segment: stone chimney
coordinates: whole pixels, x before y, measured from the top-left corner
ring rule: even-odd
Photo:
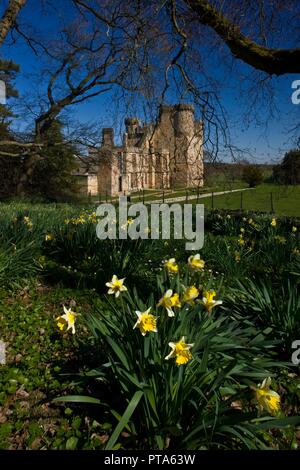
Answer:
[[[105,147],[113,147],[114,145],[114,132],[113,128],[103,128],[102,131],[102,146]]]

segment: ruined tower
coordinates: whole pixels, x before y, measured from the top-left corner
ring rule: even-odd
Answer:
[[[171,185],[176,186],[184,186],[186,187],[203,185],[203,151],[202,146],[203,140],[202,123],[194,120],[194,109],[192,105],[186,104],[179,104],[174,107],[173,121],[174,131],[174,145],[173,162],[171,162]]]

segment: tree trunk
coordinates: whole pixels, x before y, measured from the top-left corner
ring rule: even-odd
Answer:
[[[13,29],[16,19],[20,11],[25,4],[27,0],[9,0],[9,3],[7,9],[6,9],[0,22],[0,47],[1,47],[8,33],[11,29]]]

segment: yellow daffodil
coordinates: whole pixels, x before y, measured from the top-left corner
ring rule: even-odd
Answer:
[[[86,223],[86,219],[85,219],[84,215],[80,215],[79,217],[74,219],[73,222],[76,225],[84,224]]]
[[[133,328],[139,328],[140,332],[144,336],[149,332],[157,332],[157,320],[155,316],[149,313],[151,311],[151,307],[144,312],[136,311],[137,317],[138,315],[138,319],[137,321]]]
[[[274,239],[278,244],[286,244],[287,241],[285,237],[281,236],[277,235],[279,236],[275,236]]]
[[[197,254],[189,257],[188,260],[188,264],[191,269],[195,271],[199,271],[203,270],[205,265],[205,261],[200,259],[200,255],[199,253]]]
[[[275,218],[273,218],[270,225],[273,227],[276,227],[277,226],[277,222]]]
[[[181,308],[181,303],[179,298],[179,294],[178,293],[174,293],[171,297],[172,307]]]
[[[71,308],[68,309],[64,306],[63,305],[64,314],[56,318],[57,325],[60,330],[62,331],[67,327],[67,332],[70,328],[72,330],[72,334],[75,334],[75,322],[77,314],[71,310]]]
[[[173,292],[170,288],[169,290],[167,290],[163,296],[159,301],[157,305],[158,307],[160,306],[164,307],[167,311],[169,317],[174,317],[175,314],[174,313],[172,309],[174,302],[174,300],[172,302],[172,296]],[[173,298],[174,299],[174,295]]]
[[[180,340],[180,341],[176,343],[173,342],[169,342],[169,346],[171,347],[171,351],[165,358],[165,360],[170,360],[168,359],[175,358],[176,365],[183,365],[190,361],[192,359],[192,355],[190,351],[190,349],[195,345],[193,344],[189,344],[185,343],[185,337],[183,336]]]
[[[183,294],[183,301],[187,303],[193,304],[195,299],[197,298],[199,294],[199,290],[194,285],[192,286],[186,287]]]
[[[179,268],[177,263],[176,262],[175,258],[170,258],[170,259],[165,261],[164,266],[168,273],[173,274],[178,272]]]
[[[118,296],[119,298],[120,292],[127,291],[127,288],[123,285],[125,278],[121,279],[117,279],[119,278],[115,275],[113,275],[111,282],[107,282],[105,286],[109,287],[108,294],[115,294],[116,299]]]
[[[88,217],[89,221],[91,221],[93,223],[97,223],[98,221],[97,215],[96,212],[92,212]]]
[[[240,231],[242,234],[245,233],[245,229],[243,228],[244,227],[240,228]]]
[[[48,241],[46,242],[54,240],[54,235],[52,234],[46,234],[45,239],[45,241]]]
[[[127,221],[127,225],[129,225],[133,224],[134,220],[131,218],[130,217]]]
[[[271,382],[271,378],[269,377],[263,380],[262,384],[259,384],[257,388],[254,388],[256,398],[260,411],[266,410],[268,413],[275,416],[280,409],[280,397],[278,393],[270,389]]]
[[[297,228],[298,227],[294,226],[292,228],[292,233],[293,233],[297,232]]]
[[[240,246],[244,246],[245,244],[245,240],[243,238],[242,234],[239,236],[238,243]]]
[[[24,215],[23,220],[28,229],[31,230],[33,226],[33,224],[29,216],[25,216]]]
[[[216,296],[216,292],[213,290],[203,291],[202,305],[203,304],[205,309],[210,313],[213,308],[217,306],[222,304],[222,301],[215,301],[214,298]]]
[[[60,330],[63,331],[67,324],[66,320],[61,316],[56,318],[57,325]]]

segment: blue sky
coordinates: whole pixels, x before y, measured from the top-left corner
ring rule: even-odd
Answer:
[[[274,116],[269,117],[268,99],[263,100],[255,113],[255,120],[251,114],[251,103],[252,95],[247,95],[247,90],[241,91],[243,84],[240,77],[244,74],[249,75],[251,68],[242,64],[237,66],[238,76],[230,75],[220,63],[215,72],[224,84],[219,91],[219,98],[226,111],[233,145],[240,148],[248,149],[257,162],[273,162],[282,157],[285,151],[293,146],[292,138],[288,131],[300,120],[300,105],[294,105],[291,100],[292,90],[291,85],[294,80],[300,79],[300,76],[288,75],[278,78],[272,78],[271,83],[274,91],[273,102],[277,108]],[[21,72],[18,76],[16,84],[21,97],[30,94],[35,86],[32,81],[32,76],[39,71],[40,61],[22,40],[14,44],[7,44],[2,49],[2,56],[11,59],[20,66]],[[92,99],[72,109],[73,117],[83,122],[96,121],[106,123],[106,127],[112,125],[111,102],[110,93]],[[37,27],[42,20],[44,36],[52,34],[56,31],[57,25],[54,17],[46,16],[41,20],[40,11],[35,8],[38,0],[29,0],[29,5],[24,9],[21,19],[22,23],[29,21]],[[266,121],[268,125],[266,129],[265,125]],[[22,123],[18,123],[22,128]]]

